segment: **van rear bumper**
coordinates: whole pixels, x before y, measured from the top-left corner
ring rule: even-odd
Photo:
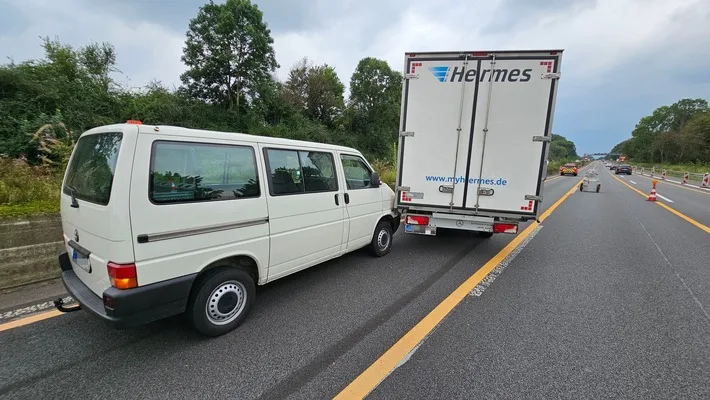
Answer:
[[[98,296],[87,287],[79,278],[73,270],[67,253],[63,252],[59,257],[59,263],[62,271],[61,275],[63,283],[70,295],[80,304],[82,309],[118,328],[133,327],[178,314],[185,311],[192,285],[197,274],[193,274],[127,290],[122,290],[111,287],[104,291],[102,297]]]

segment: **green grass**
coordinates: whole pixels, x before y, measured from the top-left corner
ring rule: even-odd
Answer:
[[[18,218],[45,215],[50,215],[59,213],[59,200],[55,201],[35,201],[23,204],[5,205],[0,205],[0,218]]]
[[[710,172],[710,164],[700,164],[702,163],[694,164],[695,163],[680,164],[640,163],[633,161],[628,161],[625,163],[635,166],[643,167],[650,170],[652,167],[656,167],[656,171],[661,172],[664,168],[668,171],[674,171],[694,173],[702,174]]]
[[[396,170],[393,163],[389,161],[375,160],[371,162],[371,163],[376,172],[378,173],[382,182],[391,185],[395,183],[396,177]]]
[[[24,163],[6,158],[0,158],[0,217],[21,217],[55,213],[59,211],[59,202],[61,179],[61,175],[41,167],[30,166]]]

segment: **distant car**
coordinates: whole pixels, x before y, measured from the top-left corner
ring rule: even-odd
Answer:
[[[630,175],[632,174],[632,170],[631,166],[625,164],[621,164],[615,168],[615,174],[625,174]]]
[[[613,164],[608,168],[613,171],[617,169],[617,165]]]
[[[560,167],[560,175],[562,176],[570,174],[574,176],[578,176],[578,168],[576,164],[574,163],[567,163]]]

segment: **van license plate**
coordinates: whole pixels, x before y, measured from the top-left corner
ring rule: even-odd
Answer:
[[[76,250],[74,248],[72,256],[72,261],[79,267],[89,273],[91,273],[91,269],[90,260],[82,255]]]

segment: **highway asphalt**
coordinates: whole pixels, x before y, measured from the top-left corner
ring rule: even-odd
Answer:
[[[519,246],[517,256],[499,267],[467,297],[370,393],[370,398],[530,398],[565,397],[709,398],[710,392],[710,290],[709,234],[628,188],[600,168],[601,193],[573,193]],[[262,287],[251,315],[238,330],[215,339],[206,339],[191,331],[179,316],[125,332],[111,329],[83,312],[62,315],[0,332],[0,398],[202,398],[327,399],[338,394],[460,285],[508,245],[515,235],[494,235],[490,240],[455,232],[431,238],[404,234],[399,230],[391,254],[379,259],[360,251]],[[543,206],[547,208],[580,182],[580,177],[552,177],[546,182]],[[686,210],[701,218],[703,194],[696,210]],[[673,202],[681,213],[685,203]]]

